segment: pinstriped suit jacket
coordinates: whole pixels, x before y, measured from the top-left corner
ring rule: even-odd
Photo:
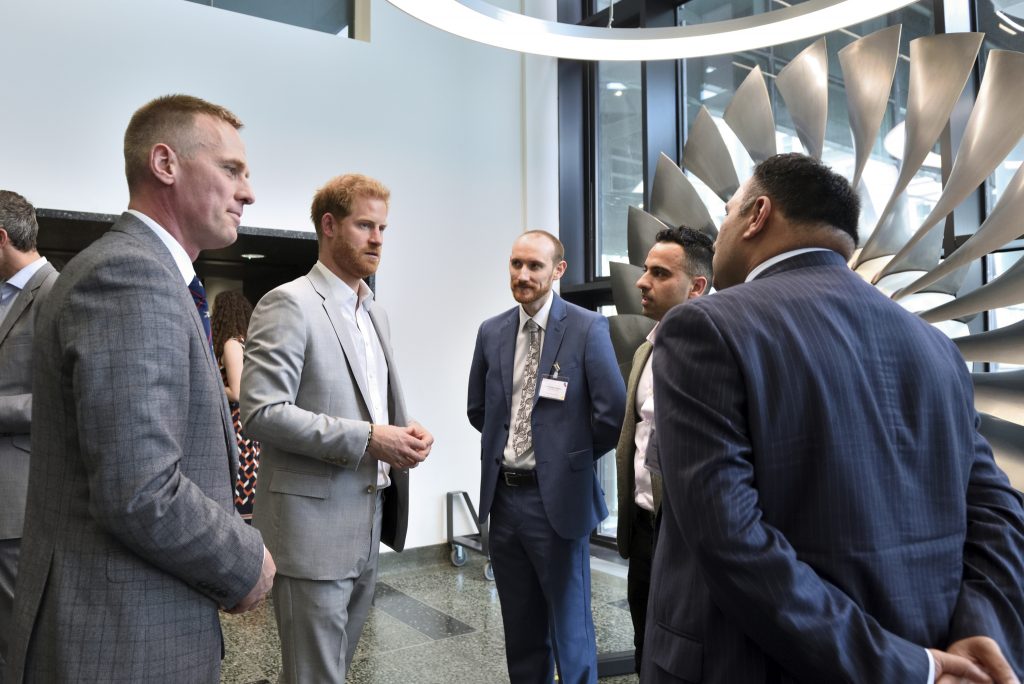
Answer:
[[[237,460],[225,396],[197,311],[169,252],[152,231],[133,216],[124,213],[107,234],[70,261],[38,314],[34,359],[32,457],[26,518],[14,610],[16,626],[8,659],[11,682],[217,682],[222,649],[217,606],[234,606],[257,582],[264,554],[259,533],[242,522],[232,505],[232,486]]]
[[[12,303],[6,315],[0,322],[0,540],[21,538],[29,473],[31,407],[31,365],[34,326],[37,312],[58,277],[57,271],[48,263],[40,267]]]
[[[635,456],[636,452],[635,435],[637,419],[636,398],[639,382],[646,364],[652,352],[652,347],[645,342],[635,351],[627,387],[625,414],[618,444],[616,448],[618,509],[617,520],[617,548],[622,558],[629,558],[631,534],[634,511],[635,469]],[[652,471],[651,478],[655,511],[660,508],[662,495],[661,477]]]
[[[642,682],[827,682],[923,684],[927,678],[926,646],[941,647],[970,634],[995,636],[1019,672],[1024,663],[1024,628],[1021,623],[1024,529],[1021,499],[994,463],[988,444],[979,436],[971,382],[961,356],[946,337],[860,280],[834,252],[814,252],[786,259],[752,281],[675,308],[663,320],[655,348],[655,396],[664,491],[661,528],[653,569]]]

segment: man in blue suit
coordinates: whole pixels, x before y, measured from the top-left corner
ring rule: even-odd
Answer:
[[[999,649],[1019,671],[1024,665],[1024,594],[1024,508],[978,431],[971,381],[959,352],[945,336],[876,291],[846,266],[855,245],[860,202],[846,180],[810,157],[788,153],[765,160],[727,204],[713,262],[715,293],[674,309],[663,319],[654,351],[655,398],[664,493],[660,534],[655,554],[642,682],[835,682],[921,684],[962,680],[1009,682],[1017,681]]]
[[[484,322],[479,329],[469,380],[468,413],[471,424],[482,433],[480,515],[481,523],[490,516],[490,550],[502,612],[508,668],[511,684],[535,684],[552,681],[554,663],[564,684],[581,684],[597,682],[596,645],[590,603],[589,534],[608,513],[593,464],[616,444],[624,412],[625,392],[604,316],[567,303],[550,289],[566,270],[562,243],[545,231],[527,231],[514,242],[509,263],[512,294],[520,305]]]

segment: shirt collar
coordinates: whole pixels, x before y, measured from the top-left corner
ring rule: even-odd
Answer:
[[[802,248],[781,253],[766,260],[751,270],[744,282],[750,282],[768,268],[783,261],[801,254],[819,251],[832,251],[825,248],[813,247],[808,248]]]
[[[655,323],[655,325],[648,334],[646,338],[651,344],[655,344],[656,335],[658,328],[660,324],[660,321]]]
[[[538,312],[532,318],[537,324],[541,330],[546,330],[554,296],[554,292],[548,292],[547,299]],[[524,308],[520,304],[519,311],[519,330],[521,331],[526,322],[531,318],[526,312]]]
[[[192,261],[181,244],[153,219],[139,211],[129,208],[127,211],[148,226],[167,248],[176,264],[186,285],[189,285],[196,275]]]
[[[331,296],[338,301],[341,306],[348,310],[354,311],[356,307],[356,300],[364,309],[368,309],[374,297],[374,293],[364,281],[360,279],[358,289],[354,290],[334,273],[322,262],[318,260],[314,266],[320,273],[327,284]]]
[[[47,261],[45,257],[39,257],[39,258],[21,269],[4,282],[19,290],[23,290],[29,281],[35,274]]]

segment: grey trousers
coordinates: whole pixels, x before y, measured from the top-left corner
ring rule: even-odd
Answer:
[[[338,580],[312,580],[276,575],[272,597],[282,650],[282,669],[278,680],[279,684],[344,684],[360,636],[372,603],[376,581],[382,514],[382,494],[378,495],[369,557],[359,563],[353,576]]]
[[[0,541],[0,684],[3,684],[5,676],[8,640],[13,628],[12,619],[13,597],[21,539],[8,539]]]

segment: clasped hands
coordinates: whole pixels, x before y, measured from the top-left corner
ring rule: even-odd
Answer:
[[[368,453],[374,458],[400,469],[413,468],[426,459],[430,452],[434,441],[433,435],[417,422],[413,421],[404,427],[391,425],[374,425],[371,438],[367,448]]]
[[[929,649],[936,665],[935,684],[959,684],[965,682],[976,682],[982,684],[1021,684],[1003,655],[999,646],[993,639],[982,636],[973,636],[955,642],[945,651]]]

